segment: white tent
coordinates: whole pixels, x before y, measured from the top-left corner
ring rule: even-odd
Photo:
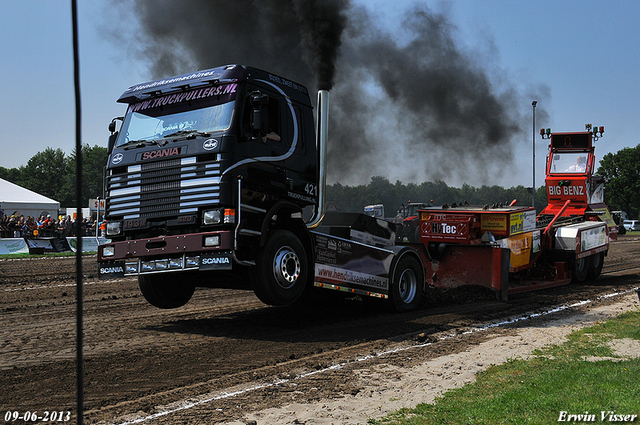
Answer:
[[[26,217],[31,216],[35,218],[48,214],[57,219],[60,207],[60,203],[44,196],[24,188],[2,179],[0,179],[0,207],[8,217],[15,212]]]

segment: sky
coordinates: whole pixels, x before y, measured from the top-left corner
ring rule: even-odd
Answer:
[[[582,131],[586,122],[605,127],[605,135],[596,144],[596,157],[640,144],[640,139],[633,129],[640,118],[640,84],[637,77],[640,63],[640,2],[633,0],[606,2],[590,0],[463,0],[444,2],[428,1],[420,3],[446,15],[457,47],[482,66],[497,91],[516,91],[522,130],[513,144],[513,163],[477,182],[471,176],[445,175],[441,179],[450,186],[470,185],[531,186],[535,138],[536,188],[544,184],[544,164],[548,143],[538,136],[539,129],[548,127],[555,131]],[[4,106],[0,115],[0,167],[13,168],[25,165],[32,156],[50,147],[71,153],[76,144],[71,13],[70,1],[57,0],[0,1],[0,58],[0,95]],[[113,117],[122,115],[126,109],[115,101],[127,87],[152,79],[149,63],[136,55],[134,34],[125,32],[118,37],[113,37],[113,29],[122,28],[114,1],[84,0],[78,2],[83,144],[106,146],[108,135],[107,126]],[[351,0],[354,4],[366,7],[376,23],[401,40],[404,14],[414,1]],[[410,175],[389,173],[390,182],[415,183]],[[368,184],[370,176],[361,174],[351,179],[344,179],[343,184]],[[496,156],[492,170],[499,170],[504,158]],[[531,103],[537,101],[535,130]],[[464,161],[472,161],[468,155],[460,158]],[[328,183],[336,182],[329,174]],[[402,156],[398,162],[411,160]]]

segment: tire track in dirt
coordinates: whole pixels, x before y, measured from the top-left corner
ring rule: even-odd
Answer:
[[[597,284],[559,288],[515,296],[507,303],[494,300],[492,294],[476,289],[434,295],[426,309],[401,315],[383,313],[358,299],[336,300],[305,309],[266,307],[248,290],[198,289],[191,302],[183,308],[167,311],[153,308],[143,299],[134,279],[96,282],[91,264],[85,267],[85,344],[86,420],[93,423],[140,411],[150,415],[160,405],[168,405],[208,394],[218,394],[255,383],[269,383],[324,369],[391,348],[429,341],[445,333],[461,333],[475,324],[512,316],[527,311],[543,311],[553,305],[571,302],[633,285],[639,272],[630,269],[620,272],[624,277],[608,276],[610,265],[624,266],[629,259],[638,260],[639,242],[613,244],[605,265],[605,273]],[[6,273],[5,262],[0,262],[0,310],[3,314],[0,345],[0,385],[12,390],[0,400],[4,410],[75,410],[75,289],[69,286],[75,279],[75,262],[68,259],[47,260],[43,265],[34,260],[12,262],[11,267],[20,267],[22,271]],[[321,400],[361,391],[351,372],[334,370],[329,373],[315,373],[303,379],[267,387],[203,408],[211,410],[207,423],[239,418],[244,409],[257,410],[292,400]],[[437,356],[478,343],[485,336],[475,335],[471,338],[454,339],[430,345],[425,355]],[[47,277],[40,276],[41,268],[47,268]]]

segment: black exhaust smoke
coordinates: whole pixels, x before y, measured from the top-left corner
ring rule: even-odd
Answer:
[[[261,68],[306,84],[311,89],[330,89],[334,79],[335,65],[343,30],[347,22],[345,11],[348,5],[347,0],[185,0],[177,2],[172,0],[147,1],[143,0],[131,0],[121,3],[123,14],[125,9],[134,9],[142,31],[138,33],[140,56],[149,60],[152,77],[159,78],[177,74],[194,69],[203,69],[229,63],[239,63]]]
[[[230,63],[240,63],[265,69],[307,85],[311,92],[333,88],[327,165],[329,180],[346,184],[366,184],[374,176],[385,176],[391,181],[417,182],[440,179],[450,184],[468,183],[475,186],[495,181],[499,175],[513,175],[513,153],[519,149],[528,151],[530,115],[526,117],[531,98],[549,97],[538,88],[521,97],[501,70],[491,66],[493,56],[466,49],[456,40],[456,30],[445,13],[434,12],[424,5],[416,4],[405,12],[405,20],[395,33],[384,30],[366,8],[353,6],[348,0],[172,0],[122,0],[119,10],[125,15],[137,17],[140,31],[132,33],[137,42],[131,44],[137,57],[149,58],[151,77],[157,78]],[[121,44],[126,29],[116,28],[113,33]],[[539,107],[537,111],[541,123],[546,115]],[[485,51],[494,51],[489,39]]]
[[[315,75],[319,90],[330,90],[334,84],[335,65],[343,31],[347,22],[344,12],[347,4],[346,0],[320,0],[316,1],[302,0],[294,0],[296,14],[299,18],[302,42],[308,55],[307,63],[310,63]]]

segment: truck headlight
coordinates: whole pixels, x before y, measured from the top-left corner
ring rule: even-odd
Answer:
[[[132,262],[130,263],[126,263],[125,266],[125,272],[128,273],[138,273],[138,262]]]
[[[122,223],[119,221],[111,221],[106,223],[106,232],[107,236],[112,236],[119,235],[122,231]]]
[[[142,261],[141,264],[141,271],[143,272],[147,272],[155,270],[155,261]]]
[[[107,257],[114,256],[115,254],[115,247],[113,246],[105,246],[103,247],[102,248],[102,255],[103,257]]]
[[[206,225],[210,225],[219,224],[221,221],[222,214],[220,209],[216,209],[214,210],[204,211],[203,214],[203,224]]]
[[[169,268],[169,261],[168,259],[164,259],[162,260],[156,260],[155,262],[155,266],[156,270],[165,270]]]
[[[219,235],[215,235],[213,236],[209,236],[205,237],[204,242],[204,246],[209,247],[215,246],[219,246],[220,244],[220,237]]]

